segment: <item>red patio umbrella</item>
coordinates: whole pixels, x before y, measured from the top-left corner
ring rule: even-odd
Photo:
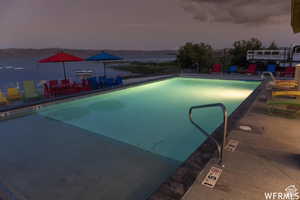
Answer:
[[[63,66],[64,74],[65,81],[67,79],[66,74],[65,66],[65,62],[76,62],[83,61],[85,60],[79,57],[73,56],[73,55],[62,52],[60,53],[58,53],[52,56],[38,61],[40,63],[52,63],[61,62]]]

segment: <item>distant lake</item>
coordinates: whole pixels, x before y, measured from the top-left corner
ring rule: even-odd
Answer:
[[[55,79],[59,80],[63,79],[63,69],[61,63],[48,63],[44,64],[37,63],[37,60],[42,59],[38,57],[29,57],[17,58],[9,56],[5,57],[0,57],[0,88],[15,87],[17,82],[21,83],[24,80],[50,80]],[[96,75],[99,76],[103,75],[103,64],[95,62],[74,62],[70,63],[66,63],[66,71],[68,76],[72,80],[79,80],[75,75],[75,71],[82,69],[86,70],[88,69],[93,70]],[[164,62],[171,61],[175,60],[175,55],[160,55],[156,56],[146,55],[137,55],[132,55],[122,56],[127,61],[152,62]],[[132,73],[117,70],[107,67],[106,72],[107,76],[112,77],[119,75],[123,76],[125,75],[129,75]],[[15,70],[15,68],[24,68],[24,70]],[[7,66],[11,66],[14,67],[10,69],[6,69]]]

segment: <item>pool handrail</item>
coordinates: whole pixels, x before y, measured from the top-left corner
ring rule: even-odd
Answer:
[[[220,103],[216,103],[214,104],[208,104],[204,105],[192,106],[189,110],[189,118],[192,124],[206,136],[212,140],[216,145],[217,147],[219,160],[218,164],[223,167],[224,167],[223,160],[223,154],[224,148],[226,141],[227,134],[228,120],[228,113],[226,108],[224,104]],[[223,113],[224,132],[223,133],[223,140],[221,144],[213,137],[208,133],[195,122],[192,117],[192,111],[195,109],[199,109],[206,108],[208,107],[219,107],[222,109]]]
[[[265,77],[266,74],[270,75],[271,78],[275,83],[276,79],[273,74],[273,73],[268,71],[264,71],[263,73],[262,71],[261,78],[263,80],[267,79]]]

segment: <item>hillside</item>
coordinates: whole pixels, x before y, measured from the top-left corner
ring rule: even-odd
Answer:
[[[119,56],[123,57],[122,56],[126,57],[131,56],[133,55],[137,57],[142,56],[140,57],[147,56],[163,56],[168,55],[172,56],[176,55],[177,51],[173,50],[163,50],[153,51],[131,50],[101,50],[79,49],[58,49],[54,48],[40,49],[16,49],[12,48],[10,49],[0,49],[0,57],[19,57],[17,58],[24,57],[43,57],[52,55],[61,51],[67,52],[77,56],[85,58],[86,57],[100,53],[102,51],[103,51]]]

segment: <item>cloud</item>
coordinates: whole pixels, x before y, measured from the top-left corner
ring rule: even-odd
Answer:
[[[15,0],[10,0],[12,1],[0,1],[0,19],[2,19],[9,10],[10,9],[14,6],[15,2]]]
[[[290,1],[286,0],[181,0],[182,7],[188,12],[192,14],[195,19],[204,22],[215,22],[239,24],[261,24],[278,23],[282,21],[287,19],[290,13]]]

